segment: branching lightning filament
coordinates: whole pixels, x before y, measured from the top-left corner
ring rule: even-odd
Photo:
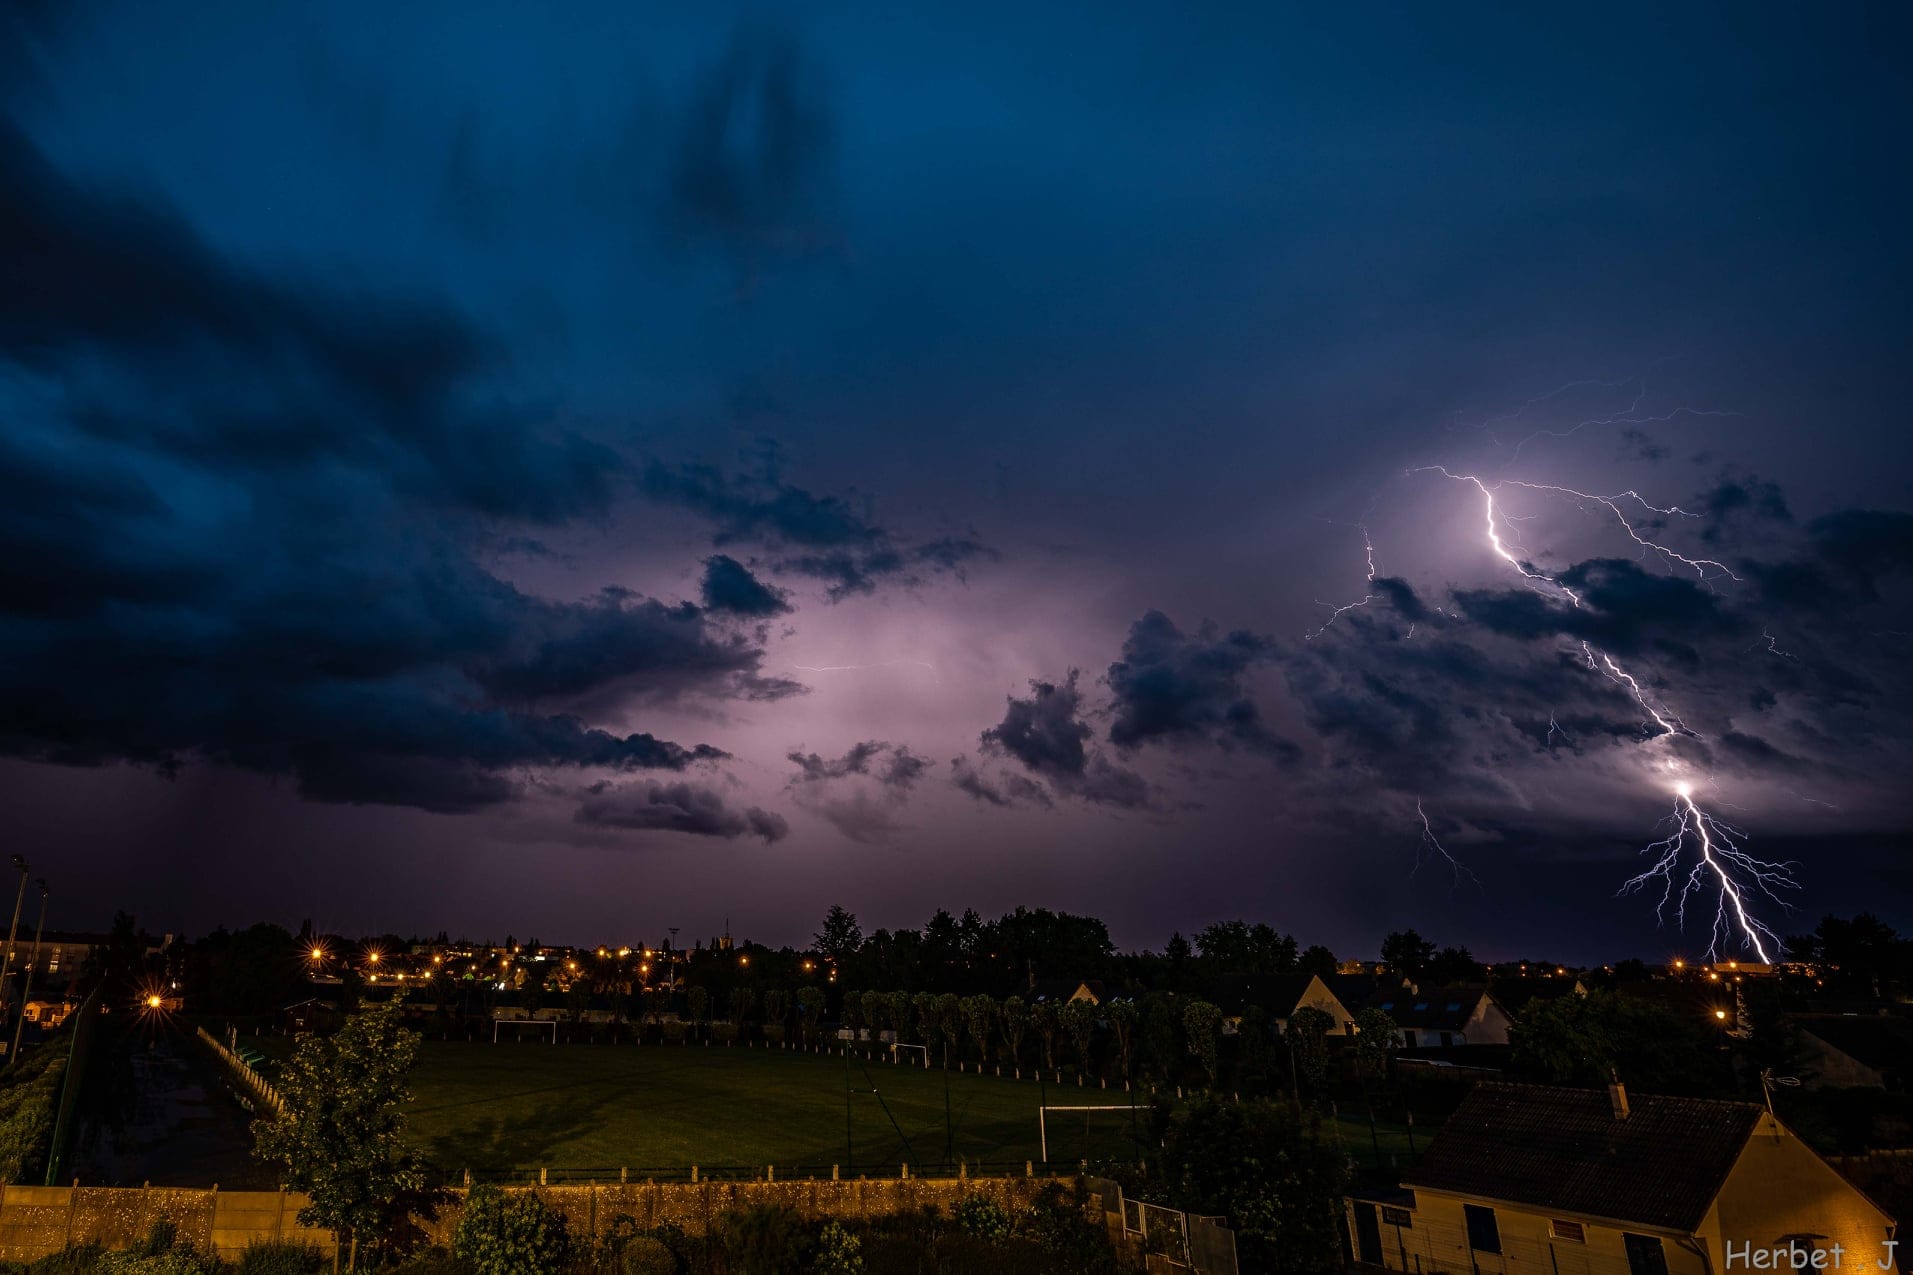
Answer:
[[[1657,879],[1663,890],[1655,912],[1663,922],[1671,908],[1677,924],[1684,927],[1690,898],[1712,894],[1715,902],[1707,954],[1713,959],[1739,935],[1742,948],[1750,948],[1762,963],[1770,963],[1780,938],[1748,909],[1747,895],[1756,891],[1784,907],[1788,904],[1776,891],[1800,888],[1792,874],[1793,864],[1759,860],[1742,849],[1746,834],[1701,810],[1693,799],[1690,785],[1679,785],[1670,835],[1649,845],[1642,853],[1656,855],[1655,863],[1620,887],[1623,894],[1644,890]],[[1683,861],[1690,848],[1695,858],[1683,871]]]

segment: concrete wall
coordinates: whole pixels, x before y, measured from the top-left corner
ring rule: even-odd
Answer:
[[[127,1247],[145,1238],[155,1220],[171,1220],[181,1238],[232,1259],[253,1242],[286,1239],[314,1244],[330,1255],[335,1244],[330,1233],[299,1227],[295,1216],[308,1197],[292,1192],[236,1192],[179,1188],[103,1188],[0,1186],[0,1260],[30,1261],[78,1244],[99,1243],[111,1248]],[[564,1184],[540,1188],[580,1237],[598,1232],[623,1213],[644,1229],[669,1222],[699,1234],[725,1213],[764,1204],[788,1205],[807,1218],[869,1218],[933,1206],[947,1210],[966,1194],[984,1194],[1009,1210],[1028,1205],[1051,1178],[887,1178],[843,1181]],[[426,1228],[436,1242],[448,1243],[459,1217],[459,1200]]]

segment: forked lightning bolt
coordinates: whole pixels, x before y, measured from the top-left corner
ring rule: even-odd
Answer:
[[[1789,865],[1758,860],[1741,849],[1745,834],[1705,813],[1693,800],[1691,785],[1683,781],[1678,787],[1673,833],[1647,847],[1656,857],[1654,864],[1622,886],[1623,893],[1644,889],[1651,880],[1661,880],[1664,892],[1657,914],[1664,918],[1671,905],[1678,923],[1684,924],[1690,897],[1711,891],[1716,901],[1708,954],[1713,955],[1736,937],[1766,963],[1777,936],[1748,908],[1748,896],[1755,892],[1786,907],[1777,890],[1798,888]],[[1716,574],[1738,579],[1719,561],[1689,557],[1640,532],[1618,503],[1628,499],[1661,516],[1694,516],[1677,507],[1657,508],[1632,490],[1616,496],[1599,496],[1556,485],[1500,480],[1492,483],[1438,466],[1426,466],[1409,473],[1435,472],[1450,480],[1472,485],[1482,497],[1485,534],[1489,549],[1522,577],[1577,609],[1585,609],[1585,598],[1572,587],[1526,560],[1505,528],[1516,519],[1499,508],[1496,493],[1503,485],[1558,495],[1606,509],[1644,553],[1658,554],[1664,563],[1692,569],[1704,582]],[[1645,746],[1661,749],[1676,735],[1697,737],[1676,714],[1652,701],[1638,679],[1608,653],[1585,641],[1580,644],[1587,667],[1625,689],[1653,723]],[[1445,854],[1417,803],[1425,843]],[[1557,727],[1550,720],[1550,742]],[[1690,853],[1692,866],[1682,870]]]
[[[1622,894],[1644,889],[1658,879],[1663,892],[1656,909],[1661,920],[1671,907],[1678,925],[1684,926],[1689,898],[1713,892],[1716,904],[1707,954],[1713,956],[1738,933],[1763,963],[1772,963],[1768,944],[1778,945],[1779,937],[1747,909],[1746,894],[1755,889],[1785,906],[1776,889],[1798,889],[1790,864],[1758,860],[1743,850],[1744,833],[1701,810],[1693,799],[1691,785],[1682,782],[1676,789],[1676,807],[1670,818],[1674,830],[1666,837],[1649,845],[1642,853],[1657,855],[1654,864],[1622,885]],[[1690,846],[1696,858],[1683,874],[1683,860]]]

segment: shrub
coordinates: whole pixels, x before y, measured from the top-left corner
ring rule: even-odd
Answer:
[[[810,1271],[817,1275],[863,1275],[865,1267],[860,1240],[836,1220],[830,1220],[818,1231],[812,1251]]]
[[[678,1258],[664,1240],[651,1236],[638,1236],[625,1245],[619,1269],[624,1275],[676,1275],[680,1268]]]
[[[777,1205],[759,1205],[744,1211],[725,1215],[723,1230],[725,1248],[738,1275],[783,1275],[804,1269],[811,1244],[803,1222],[794,1209]]]
[[[990,1243],[999,1243],[1009,1238],[1010,1226],[1008,1215],[1002,1208],[989,1198],[979,1194],[971,1194],[960,1199],[954,1209],[954,1218],[959,1231]]]
[[[571,1261],[572,1243],[565,1220],[535,1191],[507,1192],[493,1186],[479,1186],[470,1191],[464,1213],[455,1231],[453,1250],[478,1275],[542,1275],[561,1270]]]
[[[244,1250],[236,1266],[236,1275],[317,1275],[330,1264],[316,1246],[290,1241],[254,1242]]]
[[[472,1266],[440,1246],[416,1252],[395,1266],[379,1268],[383,1275],[472,1275]]]
[[[62,1252],[41,1258],[27,1266],[18,1268],[29,1272],[33,1275],[88,1275],[96,1270],[105,1250],[98,1243],[70,1247]]]

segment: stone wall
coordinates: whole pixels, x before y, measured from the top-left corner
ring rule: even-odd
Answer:
[[[127,1247],[145,1238],[156,1220],[171,1221],[181,1238],[232,1259],[253,1242],[284,1239],[314,1244],[329,1255],[335,1246],[331,1233],[300,1227],[295,1219],[308,1197],[294,1192],[228,1192],[215,1189],[0,1186],[0,1260],[30,1261],[78,1244],[99,1243],[111,1248]],[[868,1218],[933,1206],[947,1210],[966,1194],[983,1194],[1010,1210],[1028,1205],[1051,1178],[908,1178],[679,1183],[567,1184],[539,1188],[580,1237],[597,1233],[620,1215],[630,1216],[642,1229],[672,1222],[691,1233],[703,1233],[722,1214],[765,1204],[787,1205],[807,1218]],[[437,1242],[448,1243],[459,1216],[459,1192],[453,1204],[426,1228]]]

